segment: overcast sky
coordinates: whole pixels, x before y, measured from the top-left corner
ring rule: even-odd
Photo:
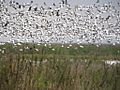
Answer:
[[[90,5],[96,3],[97,0],[68,0],[68,3],[73,6],[75,5],[79,5],[77,4],[82,5]],[[46,2],[46,4],[50,6],[50,4],[51,6],[53,2],[54,3],[58,4],[62,1],[61,0],[32,0],[33,1],[34,1],[34,4],[43,5],[44,2]],[[99,0],[101,4],[102,3],[113,2],[113,4],[117,4],[115,3],[120,2],[120,0]],[[31,1],[31,0],[29,0],[14,0],[19,2],[22,3],[27,3]],[[7,0],[5,1],[9,1],[11,0]]]

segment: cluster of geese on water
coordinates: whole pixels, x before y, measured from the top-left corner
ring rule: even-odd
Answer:
[[[120,44],[120,3],[118,2],[116,6],[113,5],[111,1],[105,4],[101,4],[98,2],[92,5],[80,5],[72,6],[68,4],[63,0],[62,1],[58,6],[54,3],[50,6],[49,6],[44,2],[42,6],[40,6],[36,4],[32,1],[29,3],[25,4],[21,4],[13,0],[9,2],[4,2],[6,1],[2,0],[0,2],[0,42],[3,43],[5,42],[10,43],[15,43],[19,42],[24,43],[47,43],[45,44],[54,43],[60,43],[64,44],[68,43],[72,44],[75,43],[79,44],[83,43],[94,44],[103,44],[103,43],[116,45],[114,44]]]

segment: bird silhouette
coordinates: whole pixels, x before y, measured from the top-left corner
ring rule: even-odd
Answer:
[[[37,7],[36,8],[35,6],[34,11],[37,11]]]
[[[28,11],[31,11],[32,7],[31,5],[28,9]]]
[[[96,3],[99,3],[101,1],[97,0]]]
[[[55,2],[54,4],[53,2],[53,6],[56,6]]]
[[[111,16],[109,15],[105,20],[107,21]]]
[[[4,26],[5,27],[10,23],[7,21]]]

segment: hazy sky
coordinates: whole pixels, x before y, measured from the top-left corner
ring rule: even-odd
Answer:
[[[96,3],[97,0],[68,0],[68,3],[73,6],[76,5],[80,4],[81,5],[90,5]],[[47,2],[45,3],[50,6],[50,4],[51,6],[53,2],[57,4],[58,4],[62,1],[60,0],[31,0],[34,1],[34,4],[43,5],[43,2]],[[102,3],[113,2],[113,4],[117,4],[115,3],[120,2],[120,0],[99,0],[101,4]],[[30,0],[14,0],[17,1],[21,3],[26,3],[32,1]],[[5,1],[9,1],[11,0],[7,0]]]

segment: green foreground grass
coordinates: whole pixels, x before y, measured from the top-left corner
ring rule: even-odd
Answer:
[[[26,44],[18,45],[6,44],[0,46],[0,90],[120,90],[120,84],[119,86],[120,80],[120,64],[112,65],[108,65],[102,60],[120,60],[120,52],[119,54],[120,49],[120,45],[114,45],[116,46],[110,45],[102,45],[98,47],[95,46],[97,45],[82,45],[82,47],[79,45],[74,44],[71,46],[67,45],[67,44],[63,47],[59,44],[46,45],[42,44],[43,45],[31,44]]]

